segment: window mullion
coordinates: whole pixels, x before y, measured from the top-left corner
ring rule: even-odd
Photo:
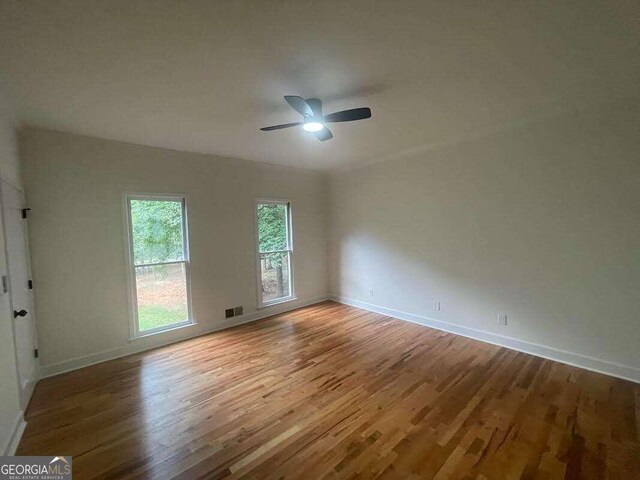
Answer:
[[[177,260],[175,261],[162,262],[150,263],[138,264],[134,264],[134,268],[143,267],[148,267],[164,265],[171,265],[183,263],[187,263],[187,260]]]

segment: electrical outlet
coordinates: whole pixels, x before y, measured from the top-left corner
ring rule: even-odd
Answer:
[[[225,312],[225,318],[230,318],[234,316],[234,309],[232,308],[230,309],[226,309]]]
[[[234,311],[234,316],[238,316],[243,314],[243,306],[238,306],[233,309]]]
[[[369,296],[374,296],[374,292],[373,289],[369,289],[368,292]]]
[[[433,310],[435,311],[439,311],[441,310],[441,306],[440,301],[434,301],[433,304]]]
[[[508,322],[507,321],[507,314],[498,314],[498,323],[501,325],[506,326]]]

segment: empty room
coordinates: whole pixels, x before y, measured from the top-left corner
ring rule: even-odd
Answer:
[[[0,0],[0,480],[137,479],[435,479],[439,480],[564,479],[638,480],[640,469],[640,3],[626,0],[449,1],[411,0],[273,0]]]

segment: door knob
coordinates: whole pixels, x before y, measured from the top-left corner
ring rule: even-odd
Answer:
[[[23,317],[27,315],[28,313],[27,311],[23,309],[24,310],[16,311],[14,309],[14,318],[21,317]]]

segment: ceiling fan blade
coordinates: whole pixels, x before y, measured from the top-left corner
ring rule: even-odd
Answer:
[[[277,125],[266,127],[261,128],[260,130],[265,131],[269,131],[276,130],[298,126],[303,124],[303,122],[293,122],[295,123],[290,123]]]
[[[311,108],[303,98],[299,96],[284,96],[284,98],[287,102],[293,108],[301,114],[306,117],[310,117],[314,115],[313,111]]]
[[[307,98],[305,101],[312,111],[313,112],[313,116],[317,118],[322,116],[322,103],[320,99],[314,98]]]
[[[371,117],[371,112],[370,108],[365,107],[363,108],[358,108],[341,111],[330,114],[324,116],[324,122],[345,122],[359,120],[369,118]]]
[[[314,132],[314,134],[319,140],[324,141],[331,139],[333,136],[331,132],[328,128],[324,127],[323,129],[317,132]]]

